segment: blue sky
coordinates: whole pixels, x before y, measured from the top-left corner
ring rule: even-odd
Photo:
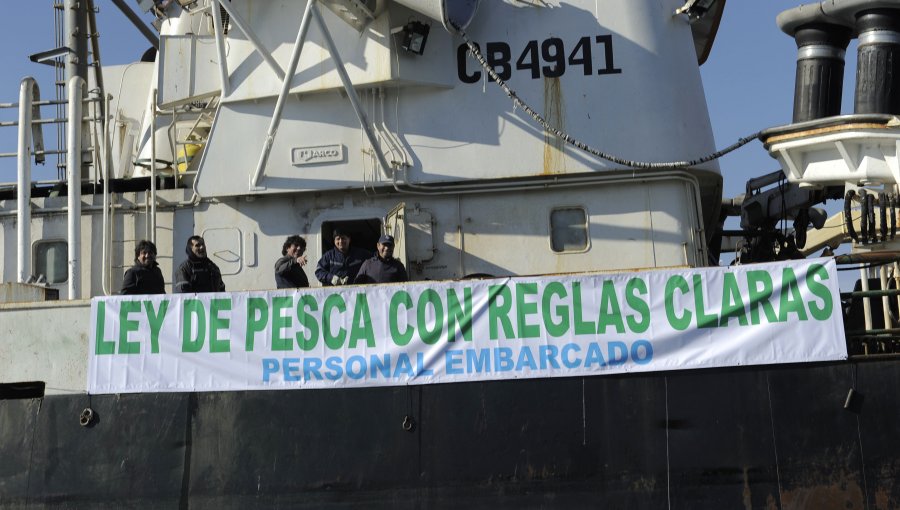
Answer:
[[[42,99],[53,99],[55,95],[53,67],[30,62],[29,55],[52,49],[57,46],[55,41],[53,0],[28,0],[21,2],[9,2],[6,16],[0,16],[0,42],[4,50],[0,54],[0,103],[12,103],[18,101],[19,88],[22,78],[29,76],[36,78]],[[138,60],[149,44],[133,27],[110,0],[94,0],[99,10],[97,21],[100,35],[100,54],[102,64],[122,64]],[[16,127],[0,127],[0,153],[14,152],[16,148]],[[0,182],[16,182],[16,158],[1,158],[0,163]],[[48,157],[47,165],[33,167],[34,179],[56,179],[55,158]],[[18,112],[14,109],[2,109],[0,113],[0,120],[15,120]],[[45,107],[42,111],[42,117],[49,117],[53,111]],[[137,11],[137,1],[130,0],[129,4]],[[45,134],[51,130],[45,127]]]
[[[764,128],[789,123],[791,117],[796,50],[792,39],[780,32],[775,23],[776,14],[802,3],[794,0],[729,0],[710,58],[701,69],[717,146],[724,147],[741,137]],[[52,0],[29,0],[11,5],[7,15],[0,17],[0,36],[4,49],[0,57],[3,73],[0,83],[0,102],[17,102],[19,81],[29,74],[37,78],[45,99],[53,96],[53,76],[51,67],[29,62],[27,55],[54,48]],[[148,44],[109,0],[94,0],[98,8],[102,61],[106,64],[120,64],[137,60]],[[776,161],[769,156],[759,142],[753,142],[719,161],[725,178],[725,194],[730,197],[743,191],[744,183],[748,178],[778,169]],[[852,94],[855,63],[855,47],[852,42],[848,52],[844,91],[844,114],[852,108]],[[0,128],[0,152],[15,151],[15,128]],[[0,182],[15,182],[15,159],[0,159]],[[53,178],[55,173],[48,164],[47,170],[36,169],[36,176],[43,179]],[[0,111],[0,120],[12,120],[15,116],[15,110]]]
[[[781,12],[806,2],[790,0],[729,0],[726,4],[725,15],[719,28],[716,43],[707,62],[701,67],[701,71],[717,147],[723,148],[743,137],[765,128],[789,124],[792,116],[797,49],[793,39],[780,31],[775,21],[776,16]],[[758,140],[718,160],[724,179],[724,197],[732,197],[744,192],[746,181],[750,178],[779,170],[778,162],[770,156]],[[852,40],[847,50],[843,89],[842,114],[852,113],[856,62],[856,41]],[[830,201],[824,207],[830,215],[839,212],[842,205],[840,201]],[[739,229],[739,218],[729,218],[725,228]],[[735,256],[723,253],[719,263],[730,263]],[[850,273],[843,273],[842,281],[851,279]],[[844,245],[839,252],[847,251]]]
[[[707,62],[701,69],[717,146],[721,148],[729,145],[741,137],[766,128],[790,123],[793,109],[793,93],[797,51],[793,40],[779,30],[774,20],[780,12],[810,1],[780,0],[728,0],[715,45]],[[725,180],[725,196],[733,196],[742,192],[747,178],[779,170],[778,162],[770,157],[760,142],[756,141],[721,159],[720,164]],[[855,40],[847,50],[842,113],[852,113],[856,55]]]

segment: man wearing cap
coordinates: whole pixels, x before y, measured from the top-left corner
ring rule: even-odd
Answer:
[[[393,257],[394,245],[394,240],[393,236],[387,235],[382,235],[377,244],[376,256],[375,256],[364,261],[355,280],[355,283],[378,283],[403,282],[408,280],[408,276],[404,266],[401,262]]]
[[[353,283],[362,264],[369,256],[369,252],[351,246],[351,239],[348,233],[335,228],[333,235],[334,247],[326,252],[319,261],[315,272],[316,278],[325,286],[335,286]]]

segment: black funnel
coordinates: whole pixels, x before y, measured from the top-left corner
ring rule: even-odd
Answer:
[[[900,114],[900,38],[900,11],[893,9],[873,9],[857,12],[856,17],[856,32],[859,40],[854,112],[863,113]]]
[[[797,27],[793,35],[798,48],[794,100],[793,123],[840,115],[845,51],[852,34],[850,29],[844,26],[824,23],[813,23]]]

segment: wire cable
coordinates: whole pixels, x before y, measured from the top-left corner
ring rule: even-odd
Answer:
[[[762,131],[758,131],[748,136],[740,138],[733,144],[723,149],[702,157],[690,160],[667,162],[643,162],[625,159],[596,149],[550,125],[545,118],[522,100],[497,74],[487,62],[476,43],[472,42],[461,28],[454,25],[453,27],[466,44],[470,52],[489,76],[506,94],[513,102],[515,107],[519,107],[531,116],[546,131],[551,133],[570,145],[602,159],[631,168],[647,169],[682,168],[696,166],[717,159],[735,150],[760,137]]]

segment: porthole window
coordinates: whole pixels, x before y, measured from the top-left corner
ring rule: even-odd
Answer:
[[[582,252],[588,249],[588,224],[586,211],[582,208],[575,207],[553,209],[550,218],[550,227],[551,249],[556,253],[569,252]]]
[[[65,282],[68,276],[67,258],[68,260],[67,242],[62,240],[54,240],[50,241],[39,241],[34,244],[34,273],[36,277],[43,274],[48,284],[55,284]]]

